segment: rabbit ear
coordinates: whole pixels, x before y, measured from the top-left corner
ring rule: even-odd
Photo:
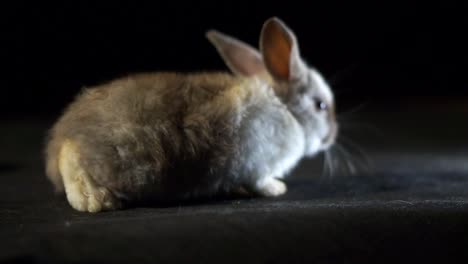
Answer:
[[[209,40],[216,48],[218,52],[232,72],[238,75],[249,76],[256,75],[265,72],[266,70],[262,60],[261,55],[256,49],[245,43],[234,38],[214,30],[211,30],[206,33],[206,36]]]
[[[274,17],[267,20],[263,26],[260,38],[260,49],[262,53],[265,66],[270,74],[277,80],[286,81],[294,80],[300,78],[304,73],[306,69],[305,64],[300,57],[299,50],[296,38],[293,32],[278,18]]]

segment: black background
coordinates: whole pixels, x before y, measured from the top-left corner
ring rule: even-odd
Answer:
[[[165,262],[236,263],[417,263],[446,262],[458,258],[466,259],[468,208],[467,148],[468,144],[467,102],[468,88],[466,84],[468,3],[452,1],[341,1],[332,0],[295,2],[291,1],[207,2],[153,1],[148,2],[84,1],[31,2],[0,3],[0,60],[3,66],[0,85],[0,142],[0,261],[28,263],[161,263]],[[215,50],[204,37],[206,29],[215,28],[255,45],[263,22],[271,16],[279,16],[296,32],[303,56],[330,80],[338,100],[338,110],[342,111],[366,101],[372,104],[357,122],[348,122],[348,131],[341,120],[338,142],[342,151],[329,152],[328,171],[322,157],[302,162],[288,179],[288,194],[277,199],[250,199],[177,206],[164,208],[160,205],[92,215],[75,212],[63,196],[54,196],[50,183],[46,180],[42,153],[46,131],[81,87],[95,85],[133,72],[150,71],[183,71],[227,70]],[[346,167],[352,163],[358,168],[357,175],[346,175]]]
[[[130,1],[125,3],[96,1],[87,3],[79,1],[46,2],[40,1],[18,2],[2,5],[1,15],[3,23],[1,57],[4,64],[0,115],[7,117],[30,115],[57,116],[61,110],[83,86],[89,86],[134,72],[149,71],[198,71],[226,69],[221,60],[204,36],[206,29],[214,28],[239,38],[253,45],[257,44],[262,23],[271,16],[279,16],[296,32],[303,56],[312,65],[319,69],[329,79],[341,102],[372,100],[389,108],[404,96],[413,100],[442,100],[448,96],[460,97],[468,94],[465,76],[467,60],[465,36],[467,32],[467,4],[451,1],[372,1],[367,2],[345,1],[304,1],[300,3],[291,1],[247,2],[172,2],[152,1],[144,2]]]

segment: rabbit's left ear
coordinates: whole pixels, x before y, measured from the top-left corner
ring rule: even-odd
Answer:
[[[292,31],[279,19],[274,17],[267,20],[263,26],[260,38],[260,47],[263,57],[264,63],[268,71],[274,79],[282,81],[288,81],[300,79],[307,70],[307,68],[300,56],[299,49],[296,37]]]
[[[246,76],[250,76],[262,74],[266,72],[261,55],[257,50],[245,43],[234,38],[214,30],[211,30],[206,33],[206,36],[209,40],[216,48],[218,52],[232,72],[238,75]]]

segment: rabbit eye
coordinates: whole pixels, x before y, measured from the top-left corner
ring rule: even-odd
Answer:
[[[315,107],[317,111],[324,111],[328,109],[328,105],[323,101],[317,98],[314,99],[315,103]]]

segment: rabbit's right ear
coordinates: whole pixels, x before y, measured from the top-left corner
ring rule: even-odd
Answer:
[[[260,49],[262,52],[264,63],[269,72],[274,79],[282,81],[288,81],[300,79],[307,72],[307,68],[300,56],[297,40],[295,35],[280,19],[273,17],[266,21],[262,29],[260,40]]]
[[[238,75],[247,76],[251,76],[265,73],[266,71],[260,52],[247,44],[234,38],[214,30],[211,30],[206,33],[206,36],[216,49],[232,72]]]

